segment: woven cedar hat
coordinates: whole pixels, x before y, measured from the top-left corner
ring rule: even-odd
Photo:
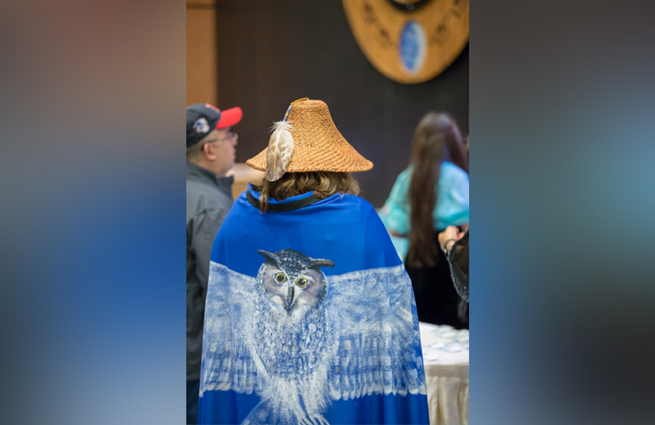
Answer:
[[[331,172],[357,172],[370,170],[374,164],[362,156],[349,144],[337,129],[332,119],[327,104],[320,100],[311,100],[304,98],[293,102],[289,107],[283,121],[275,123],[268,147],[254,157],[246,161],[247,165],[255,169],[266,172],[266,179],[270,181],[278,180],[286,172],[290,173],[324,171]]]

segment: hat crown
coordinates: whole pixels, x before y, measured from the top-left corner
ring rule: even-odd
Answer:
[[[306,100],[302,100],[296,103],[294,103],[290,113],[290,115],[300,113],[303,111],[307,112],[308,111],[325,111],[329,112],[327,104],[321,100],[316,100],[308,99]]]
[[[186,107],[186,147],[188,148],[199,142],[201,140],[214,129],[221,119],[222,114],[221,111],[211,105],[207,104],[198,103]]]
[[[295,147],[286,172],[310,172],[314,171],[351,172],[365,171],[372,168],[373,164],[360,155],[346,140],[338,130],[332,118],[327,104],[320,100],[303,100],[294,102],[290,108],[287,122],[293,127],[292,134]],[[267,148],[259,154],[245,162],[251,167],[262,171],[266,171],[266,158]]]
[[[290,111],[288,121],[293,127],[293,131],[294,139],[301,140],[310,147],[317,146],[323,143],[338,143],[341,139],[345,140],[337,128],[332,118],[328,107],[326,103],[320,100],[306,100],[294,104]]]

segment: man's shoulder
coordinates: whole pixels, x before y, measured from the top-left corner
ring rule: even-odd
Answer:
[[[232,199],[217,187],[203,182],[191,180],[187,180],[186,189],[186,193],[187,215],[191,214],[194,215],[201,213],[205,210],[228,209],[232,206]]]
[[[212,183],[200,180],[190,179],[186,180],[187,197],[190,195],[194,196],[208,194],[220,193],[225,195],[224,190],[228,190],[226,188],[231,188],[231,184],[226,183],[224,188]]]
[[[211,199],[216,192],[219,192],[217,188],[203,182],[195,180],[191,180],[187,179],[186,184],[186,196],[187,204],[191,203],[195,203],[199,200],[205,198]]]

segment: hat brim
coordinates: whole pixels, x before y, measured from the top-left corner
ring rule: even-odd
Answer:
[[[347,147],[343,146],[338,150],[322,149],[321,153],[298,149],[294,153],[294,157],[287,168],[286,172],[291,173],[314,172],[322,171],[325,172],[342,172],[351,173],[368,171],[373,168],[373,163],[362,156],[351,146],[348,143]],[[256,170],[262,171],[266,171],[268,147],[254,157],[247,160],[245,164]]]
[[[221,111],[221,117],[218,123],[215,128],[217,129],[221,129],[235,125],[241,121],[242,117],[242,109],[239,107],[235,107],[233,108]]]

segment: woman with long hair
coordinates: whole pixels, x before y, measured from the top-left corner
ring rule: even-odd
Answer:
[[[438,233],[451,225],[467,228],[469,220],[469,191],[468,162],[461,134],[454,118],[448,113],[429,112],[421,119],[414,133],[410,165],[398,177],[384,206],[380,211],[380,215],[400,256],[403,260],[412,280],[417,299],[419,320],[439,324],[448,324],[458,328],[468,327],[466,306],[459,303],[459,298],[453,288],[446,262],[437,240]]]
[[[417,316],[411,282],[375,209],[359,195],[359,186],[350,173],[369,170],[374,165],[359,154],[337,130],[324,101],[303,99],[291,103],[283,121],[275,124],[267,149],[245,163],[266,173],[261,186],[251,185],[235,202],[222,225],[212,249],[205,318],[200,389],[199,423],[291,424],[296,423],[428,423],[427,396]]]

